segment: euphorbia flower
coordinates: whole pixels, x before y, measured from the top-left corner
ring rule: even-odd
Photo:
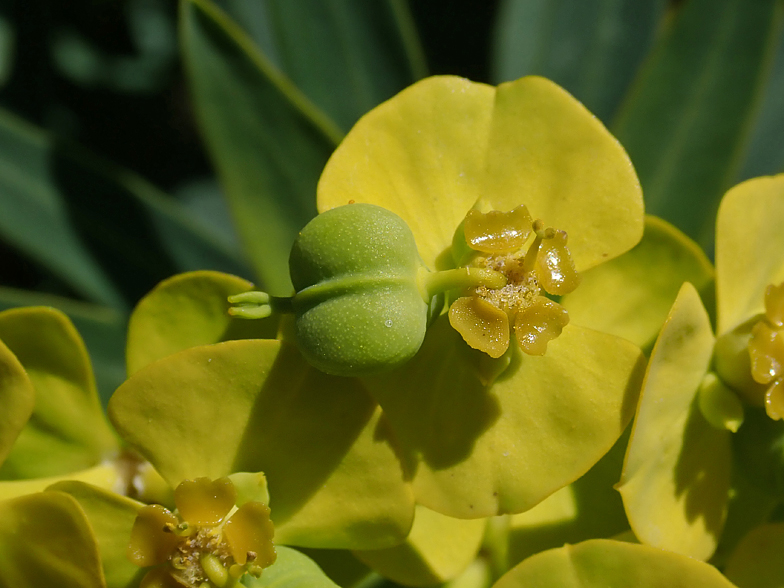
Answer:
[[[264,569],[275,562],[276,554],[272,539],[274,531],[269,507],[262,502],[253,500],[236,505],[237,492],[230,478],[215,479],[201,478],[181,482],[174,491],[176,514],[159,505],[150,505],[141,508],[134,523],[128,548],[128,558],[139,567],[156,566],[147,573],[141,584],[142,588],[152,587],[181,586],[196,588],[229,588],[237,585],[246,572],[258,578]]]
[[[115,393],[108,412],[119,431],[171,482],[194,476],[220,477],[238,467],[263,469],[270,479],[277,536],[282,542],[308,546],[374,549],[395,545],[408,533],[415,500],[433,511],[460,518],[479,518],[507,512],[521,512],[582,475],[612,446],[632,416],[643,361],[639,348],[625,340],[569,324],[540,357],[524,354],[513,344],[498,360],[470,347],[450,325],[448,314],[436,312],[420,350],[409,362],[383,376],[362,379],[330,376],[312,368],[292,344],[285,320],[278,341],[235,341],[191,347],[221,339],[198,336],[181,345],[179,329],[172,329],[171,357],[156,354]],[[463,222],[468,212],[510,211],[525,203],[545,241],[562,244],[558,230],[569,234],[568,249],[577,273],[621,254],[639,241],[643,224],[641,192],[627,155],[603,126],[569,95],[549,81],[531,77],[495,88],[450,77],[425,79],[366,115],[343,141],[324,172],[319,189],[319,209],[358,210],[362,201],[394,212],[409,226],[425,271],[462,273],[473,261]],[[157,330],[161,313],[146,312],[161,302],[164,290],[188,288],[184,279],[162,288],[139,306],[131,330]],[[329,255],[340,262],[342,249],[354,264],[359,248],[343,241]],[[217,420],[242,426],[221,426],[208,438],[201,432]],[[226,318],[209,331],[220,336],[230,319]],[[337,491],[347,510],[330,507]],[[336,327],[352,330],[350,312]],[[193,322],[183,315],[176,323],[188,326]],[[357,472],[368,475],[360,489]],[[538,239],[532,223],[529,241]],[[468,291],[450,293],[450,301]]]
[[[492,211],[485,213],[473,209],[469,211],[464,222],[463,230],[467,244],[473,250],[482,253],[470,264],[494,270],[504,275],[507,283],[500,288],[491,288],[483,284],[470,288],[470,295],[459,298],[449,308],[450,323],[471,347],[481,350],[494,358],[501,357],[508,349],[510,337],[509,324],[513,324],[517,340],[524,352],[533,355],[544,355],[548,342],[559,335],[568,322],[568,314],[564,308],[541,294],[542,289],[552,295],[562,295],[573,291],[580,282],[566,244],[566,232],[544,227],[541,220],[533,221],[526,207],[522,205],[507,213]],[[533,232],[534,237],[527,250],[521,254],[521,249]]]
[[[434,77],[419,82],[364,116],[344,139],[327,164],[318,186],[318,206],[321,213],[352,202],[376,204],[398,214],[410,227],[423,263],[431,271],[458,269],[516,250],[512,257],[522,262],[521,286],[560,256],[553,269],[579,273],[625,252],[640,239],[644,220],[639,184],[626,153],[600,122],[564,91],[547,80],[530,76],[495,88],[454,77]],[[532,303],[504,310],[481,303],[496,295],[478,289],[458,292],[454,310],[436,317],[418,354],[405,365],[386,375],[362,380],[384,410],[412,473],[412,482],[418,503],[450,516],[472,518],[526,510],[581,475],[610,448],[628,422],[635,401],[640,351],[626,341],[565,323],[565,317],[550,299],[537,299],[536,288],[521,287],[518,293]],[[520,354],[517,345],[507,345],[505,332],[511,317],[516,323],[517,338],[536,352],[563,326],[562,334],[551,340],[543,357]],[[542,235],[524,221],[494,225],[498,213],[518,214],[524,204]],[[479,221],[491,228],[466,231],[464,220],[471,209],[494,214]],[[526,252],[538,253],[539,270],[525,264]],[[525,233],[544,244],[525,250]],[[561,252],[565,234],[574,269]],[[451,328],[449,313],[463,336]],[[497,252],[482,252],[482,242]]]
[[[780,287],[770,287],[784,278],[784,175],[749,180],[731,189],[723,198],[718,213],[716,235],[716,336],[709,313],[693,286],[685,283],[659,336],[650,359],[619,487],[632,528],[639,541],[706,560],[713,554],[722,535],[729,502],[734,447],[741,467],[735,474],[742,477],[758,463],[763,450],[761,441],[752,444],[755,455],[744,454],[751,445],[743,440],[759,433],[759,421],[742,426],[745,417],[757,419],[759,408],[767,404],[768,415],[775,418],[780,412],[778,396],[779,370],[774,366],[779,357]],[[736,524],[735,535],[761,521],[748,517]],[[766,518],[764,500],[757,499],[756,517]],[[751,482],[762,495],[772,492],[759,482]]]
[[[764,398],[766,412],[771,419],[778,420],[784,418],[784,282],[777,286],[769,285],[765,293],[765,314],[753,328],[749,348],[752,376],[755,381],[764,385],[768,385]]]

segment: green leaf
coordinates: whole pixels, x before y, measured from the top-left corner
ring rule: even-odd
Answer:
[[[492,588],[528,588],[532,587],[567,588],[668,588],[735,588],[714,567],[688,557],[646,546],[609,540],[598,539],[543,552],[527,559],[500,579]]]
[[[690,0],[682,5],[638,77],[613,127],[615,134],[628,151],[642,183],[648,212],[668,219],[707,249],[712,245],[714,217],[721,196],[737,173],[752,117],[756,109],[756,96],[766,76],[767,64],[765,57],[772,42],[777,40],[781,29],[777,0],[765,0],[749,3],[744,0]]]
[[[87,519],[77,503],[72,497],[60,492],[46,492],[0,502],[0,585],[6,587],[39,587],[56,586],[60,588],[103,588],[105,584],[95,539]]]
[[[410,534],[402,544],[386,549],[366,551],[354,551],[354,555],[361,561],[385,577],[407,586],[427,586],[451,580],[464,571],[476,556],[481,543],[485,527],[485,519],[464,520],[445,516],[418,505]]]
[[[628,339],[646,351],[651,349],[683,282],[691,282],[705,298],[712,299],[714,271],[707,257],[695,243],[670,224],[656,217],[647,216],[642,242],[625,254],[581,274],[581,283],[574,292],[563,297],[561,303],[569,312],[570,322]]]
[[[247,30],[267,58],[346,132],[360,116],[425,74],[424,56],[406,2],[399,0],[383,0],[372,2],[361,0],[308,0],[293,2],[282,0],[224,0],[219,3]]]
[[[105,406],[114,390],[125,380],[125,364],[126,318],[123,313],[113,308],[69,299],[53,295],[10,288],[0,287],[0,310],[29,306],[49,306],[64,312],[72,322],[82,337],[89,353],[102,403]]]
[[[58,475],[88,468],[99,463],[117,449],[115,437],[105,418],[98,398],[92,371],[84,344],[72,324],[65,315],[55,309],[43,307],[31,307],[0,312],[0,338],[15,355],[28,374],[35,390],[35,406],[32,416],[20,434],[11,452],[0,469],[0,479],[24,479]]]
[[[339,588],[337,584],[331,581],[318,566],[318,565],[305,555],[293,549],[276,545],[277,557],[276,563],[264,570],[261,578],[257,579],[246,575],[242,583],[249,588]]]
[[[776,51],[770,76],[764,89],[764,94],[758,115],[755,122],[738,180],[744,180],[754,177],[784,172],[784,144],[780,139],[784,132],[784,36],[781,36]]]
[[[217,478],[236,471],[263,472],[267,476],[276,542],[314,547],[369,549],[387,547],[403,540],[409,531],[414,511],[413,500],[382,412],[356,380],[328,376],[309,366],[295,348],[275,340],[241,340],[191,348],[142,368],[117,390],[109,405],[110,417],[124,438],[141,452],[174,488],[181,480],[202,476]]]
[[[545,356],[528,356],[519,351],[508,368],[488,385],[481,367],[490,358],[468,347],[443,314],[431,327],[419,353],[404,367],[379,377],[365,380],[370,392],[377,398],[407,459],[412,461],[414,491],[418,503],[443,514],[460,518],[474,518],[527,511],[554,492],[581,477],[612,447],[630,420],[636,402],[644,364],[639,349],[625,340],[569,325],[549,344]]]
[[[297,233],[316,213],[314,194],[319,175],[333,149],[342,137],[342,133],[285,78],[273,68],[243,31],[208,0],[182,0],[181,28],[182,48],[201,129],[215,165],[221,177],[239,233],[251,262],[264,287],[279,295],[290,295],[291,285],[288,276],[288,253]]]
[[[132,374],[149,363],[187,348],[234,339],[259,338],[274,338],[277,333],[278,319],[272,318],[251,321],[231,318],[228,313],[229,304],[227,298],[232,295],[253,289],[253,284],[242,278],[217,272],[201,271],[177,275],[162,282],[141,300],[131,315],[128,327],[127,359],[128,373]]]
[[[608,125],[626,90],[653,41],[668,2],[661,0],[505,0],[500,3],[496,19],[493,53],[493,78],[495,82],[511,81],[523,76],[534,74],[549,78],[565,88]]]
[[[739,588],[777,588],[784,585],[784,560],[780,557],[784,546],[784,523],[760,525],[745,536],[729,559],[724,574]]]
[[[32,413],[35,401],[34,388],[23,367],[15,356],[1,340],[0,343],[0,405],[2,409],[0,413],[0,466],[11,451],[13,445]]]
[[[0,202],[0,236],[73,287],[78,292],[91,300],[120,307],[139,298],[157,282],[179,271],[209,267],[238,272],[243,268],[218,246],[200,234],[181,208],[137,176],[112,166],[73,146],[61,144],[50,136],[0,110],[0,189],[4,195]]]
[[[710,365],[715,341],[707,314],[694,287],[686,282],[681,290],[653,350],[644,382],[620,481],[618,485],[632,529],[640,542],[705,560],[715,551],[725,521],[729,492],[731,460],[729,430],[710,427],[697,406],[697,393]]]
[[[118,588],[135,587],[146,572],[130,562],[127,557],[127,550],[130,540],[131,530],[138,511],[144,505],[119,495],[85,483],[76,481],[63,481],[47,488],[47,492],[61,492],[74,498],[84,512],[95,536],[104,571],[107,588]]]

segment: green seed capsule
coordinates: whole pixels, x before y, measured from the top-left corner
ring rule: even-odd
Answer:
[[[428,306],[418,285],[418,272],[423,266],[411,231],[402,219],[390,211],[374,205],[357,203],[335,208],[320,215],[303,228],[293,246],[289,262],[291,277],[296,293],[292,301],[298,347],[311,364],[327,373],[344,376],[366,375],[394,368],[411,358],[421,346],[427,326]]]

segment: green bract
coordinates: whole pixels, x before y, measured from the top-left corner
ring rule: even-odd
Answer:
[[[399,216],[381,207],[367,204],[351,204],[336,208],[318,216],[299,233],[292,249],[289,262],[291,277],[296,293],[292,301],[295,314],[296,336],[301,352],[310,363],[325,372],[337,375],[363,375],[391,369],[410,359],[418,350],[425,335],[428,307],[418,286],[418,272],[423,266],[411,231]]]

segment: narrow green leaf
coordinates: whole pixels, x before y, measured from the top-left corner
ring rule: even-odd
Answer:
[[[343,136],[339,129],[267,61],[244,32],[208,0],[183,0],[181,19],[182,48],[198,116],[206,143],[221,177],[242,241],[253,265],[264,286],[274,294],[289,295],[291,288],[288,272],[288,253],[298,231],[316,214],[315,191],[319,175],[333,149]]]
[[[775,0],[761,0],[749,3],[744,0],[690,0],[683,5],[638,77],[614,125],[613,131],[629,153],[641,180],[648,211],[672,222],[707,249],[712,246],[714,218],[720,197],[737,173],[760,86],[767,74],[770,49],[779,36],[781,27],[781,4]]]
[[[276,563],[264,570],[262,576],[258,579],[248,576],[243,579],[243,584],[249,588],[338,588],[338,585],[331,581],[318,566],[318,565],[305,555],[296,550],[281,546],[276,546],[277,558]]]
[[[501,0],[497,15],[493,51],[493,78],[496,83],[514,80],[525,75],[535,74],[550,78],[568,90],[603,121],[609,123],[634,75],[652,43],[667,3],[659,0]]]
[[[400,0],[325,0],[223,0],[220,4],[246,29],[267,57],[306,95],[346,131],[366,112],[425,74],[424,58],[406,3]]]
[[[759,113],[755,121],[754,128],[739,176],[736,181],[740,181],[754,177],[784,172],[784,143],[781,139],[784,134],[784,36],[780,36],[771,73],[766,85]]]
[[[176,203],[168,199],[139,177],[111,165],[72,145],[64,145],[42,131],[23,122],[10,113],[0,112],[0,236],[65,281],[86,298],[112,306],[122,307],[136,300],[161,279],[183,270],[210,268],[241,272],[243,268],[216,244],[200,234],[195,225]]]

